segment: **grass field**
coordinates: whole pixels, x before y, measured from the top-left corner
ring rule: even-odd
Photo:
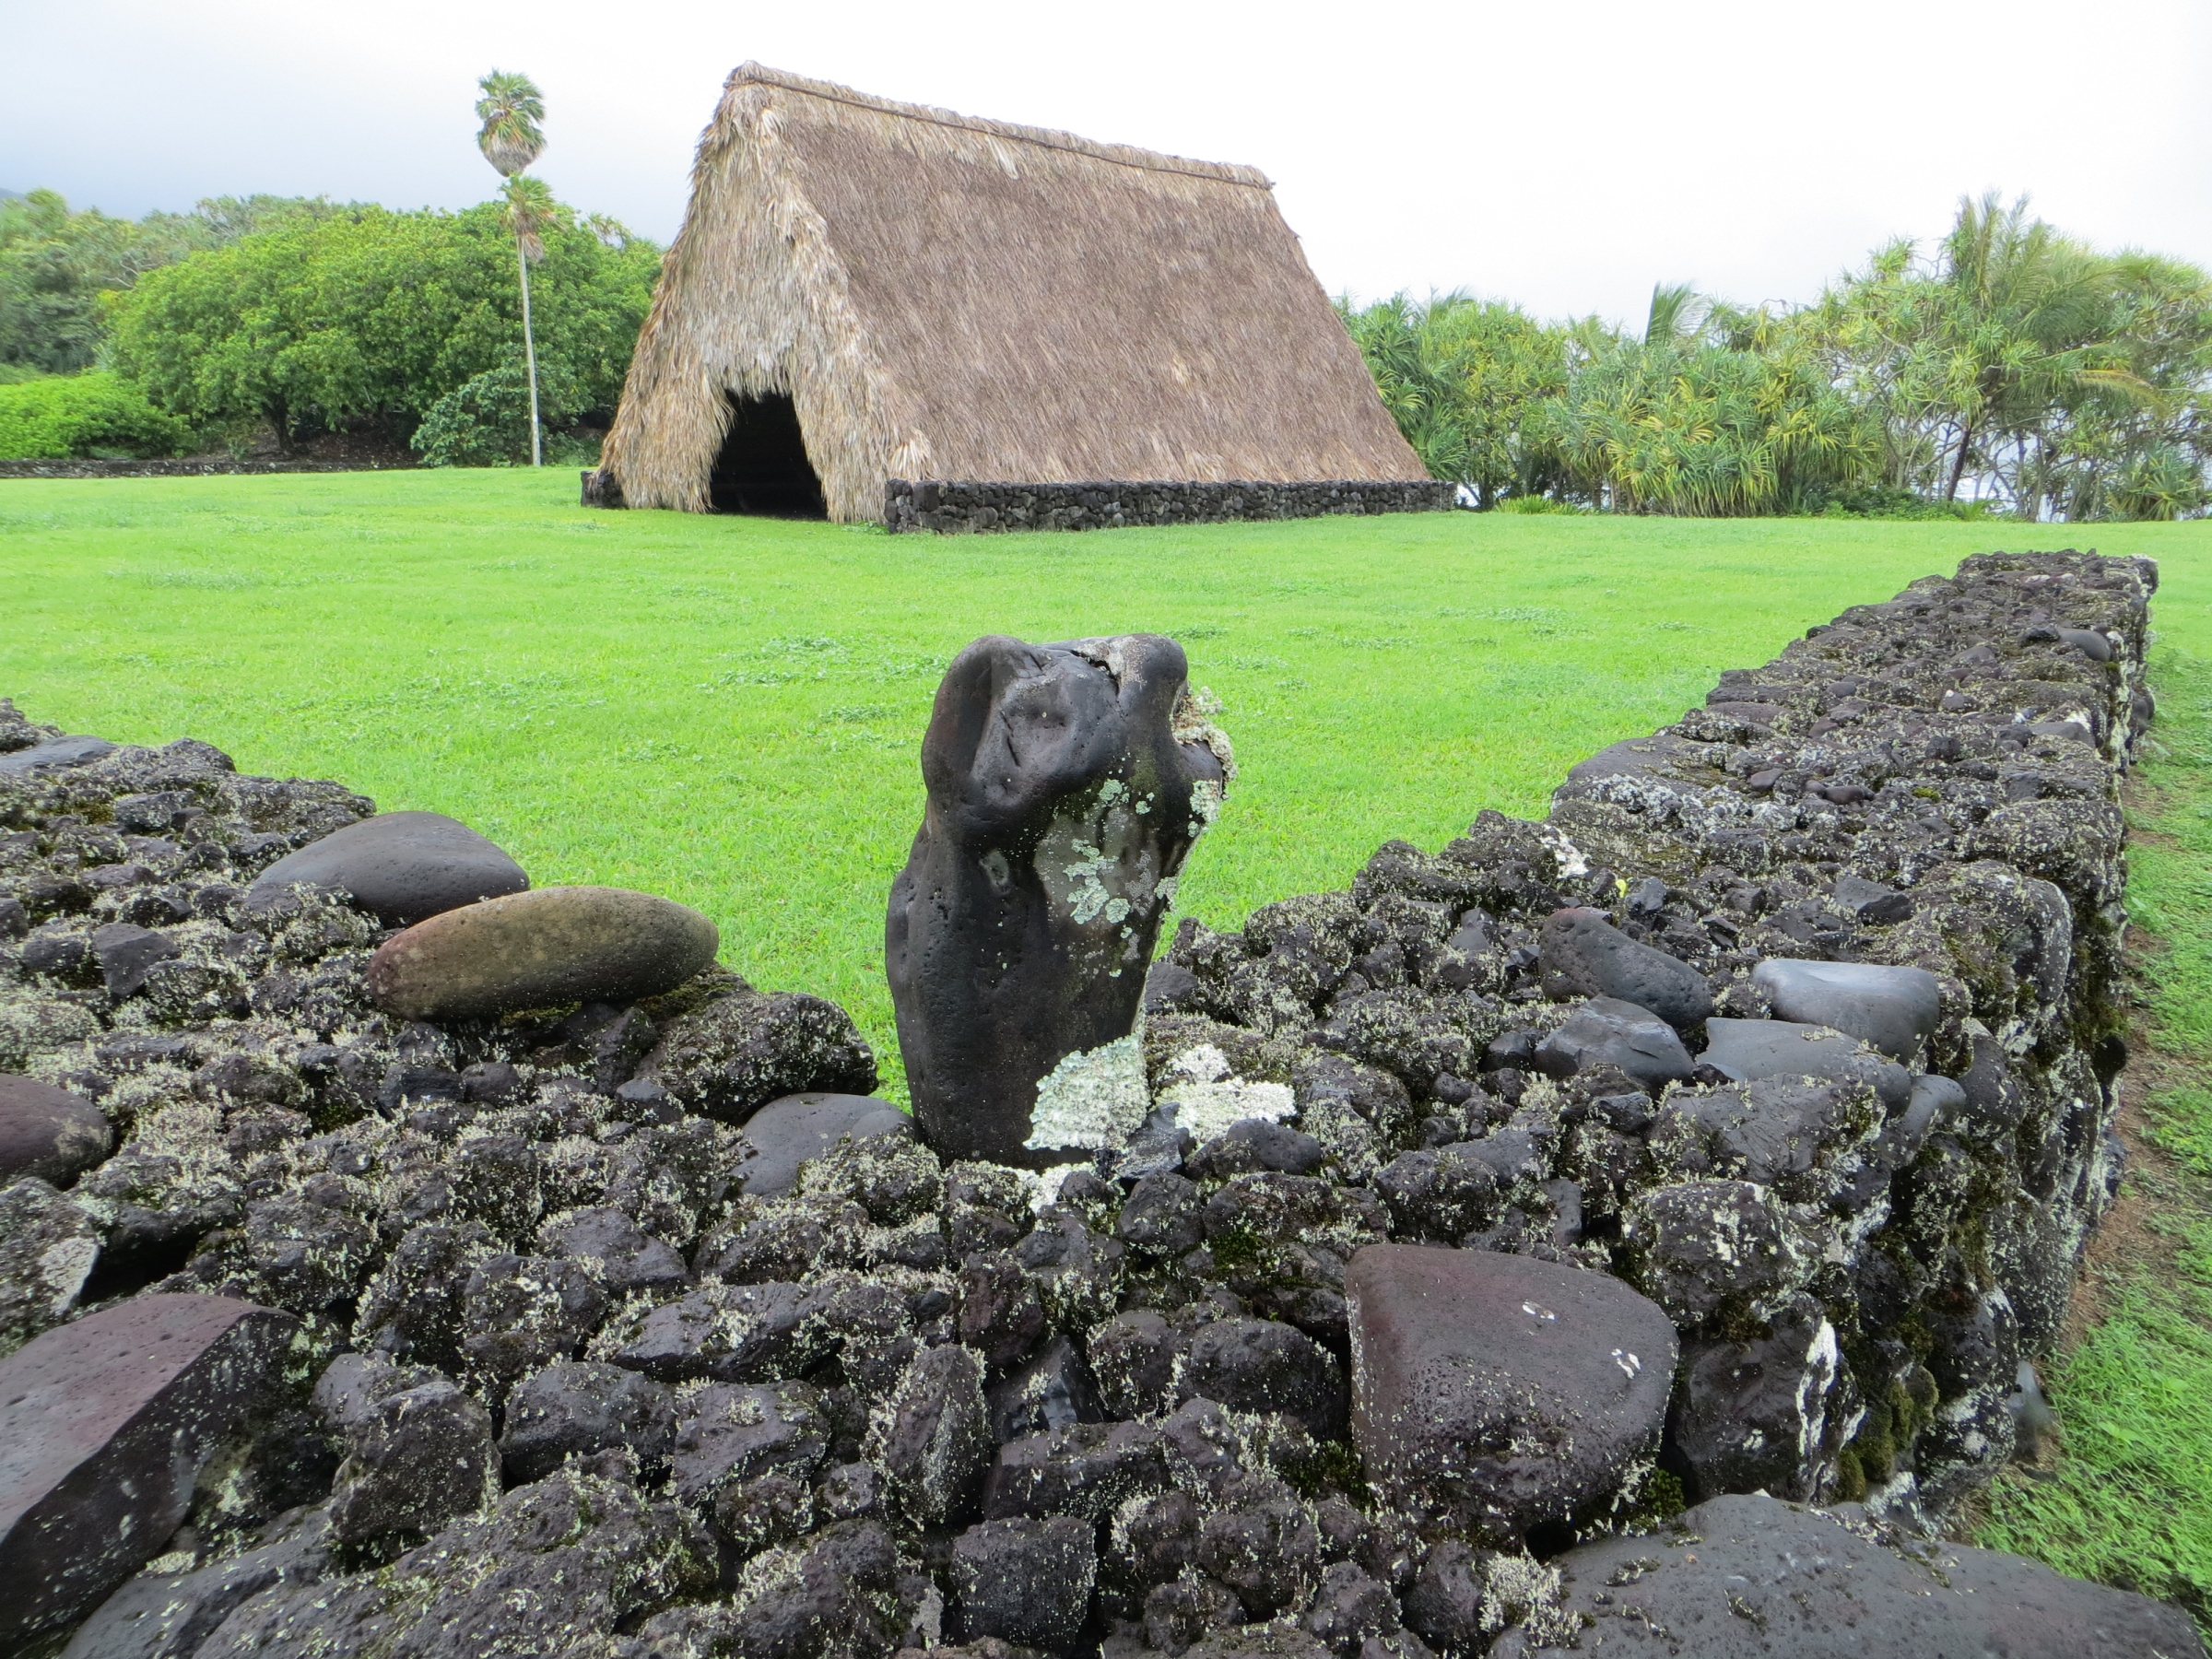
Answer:
[[[339,778],[391,808],[431,808],[467,819],[515,853],[538,882],[605,882],[665,892],[714,916],[727,961],[761,985],[826,994],[851,1007],[896,1074],[880,947],[884,897],[921,812],[916,751],[940,668],[963,642],[992,630],[1041,640],[1141,629],[1175,634],[1225,708],[1243,769],[1219,826],[1192,857],[1183,905],[1218,924],[1282,894],[1343,885],[1385,837],[1439,845],[1485,806],[1535,815],[1568,764],[1679,714],[1725,666],[1759,665],[1805,627],[1990,547],[2087,546],[2159,558],[2160,753],[2139,789],[2133,907],[2158,942],[2149,977],[2148,1135],[2124,1215],[2100,1242],[2084,1337],[2049,1376],[2069,1448],[2054,1468],[2006,1478],[1985,1522],[1985,1539],[2206,1606],[2212,1569],[2212,524],[2065,527],[1816,521],[1683,521],[1462,514],[1062,536],[900,537],[823,525],[580,510],[572,474],[454,473],[0,484],[0,694],[70,729],[152,743],[189,733],[220,744],[248,771]]]

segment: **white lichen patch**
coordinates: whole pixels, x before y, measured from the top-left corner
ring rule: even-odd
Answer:
[[[58,1322],[72,1309],[100,1254],[98,1240],[88,1237],[65,1239],[50,1246],[37,1259],[37,1273],[49,1298],[49,1317]]]
[[[1161,1090],[1158,1105],[1171,1112],[1175,1122],[1201,1145],[1243,1119],[1255,1118],[1280,1124],[1297,1113],[1296,1100],[1288,1085],[1251,1081],[1230,1075],[1228,1059],[1217,1045],[1202,1042],[1176,1056],[1169,1067],[1177,1079]]]
[[[1539,826],[1539,833],[1553,853],[1561,877],[1575,877],[1588,874],[1591,867],[1586,856],[1564,833],[1548,824]]]
[[[1559,1569],[1544,1565],[1526,1555],[1500,1554],[1491,1558],[1484,1572],[1481,1623],[1484,1630],[1494,1632],[1511,1626],[1524,1631],[1530,1649],[1543,1649],[1568,1646],[1580,1632],[1580,1617],[1561,1606],[1562,1575]]]
[[[1065,1147],[1095,1148],[1124,1146],[1152,1110],[1143,1065],[1141,1018],[1138,1030],[1094,1049],[1068,1054],[1039,1083],[1026,1147],[1032,1149]]]
[[[1041,1171],[1014,1171],[1019,1177],[1027,1206],[1031,1215],[1038,1215],[1057,1202],[1061,1187],[1069,1177],[1079,1171],[1091,1171],[1095,1167],[1090,1161],[1083,1160],[1053,1165]]]

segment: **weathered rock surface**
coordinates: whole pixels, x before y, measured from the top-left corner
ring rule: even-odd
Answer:
[[[1708,1046],[1701,1059],[1735,1082],[1809,1077],[1865,1083],[1891,1109],[1905,1105],[1912,1085],[1910,1074],[1863,1041],[1828,1027],[1772,1019],[1755,1020],[1718,1018],[1707,1021]]]
[[[1534,1050],[1535,1065],[1548,1075],[1568,1077],[1602,1065],[1615,1066],[1641,1086],[1655,1090],[1668,1082],[1690,1077],[1694,1065],[1676,1032],[1666,1022],[1641,1006],[1609,997],[1594,997],[1581,1006]]]
[[[163,1295],[129,1300],[45,1334],[0,1362],[0,1643],[14,1645],[79,1618],[159,1550],[186,1512],[199,1470],[229,1437],[272,1403],[295,1320],[269,1309],[211,1296]]]
[[[232,1610],[248,1598],[277,1586],[317,1583],[333,1570],[329,1522],[323,1511],[293,1512],[281,1518],[247,1552],[182,1571],[148,1570],[127,1582],[82,1624],[63,1651],[62,1659],[190,1659]]]
[[[879,1135],[912,1136],[913,1121],[888,1101],[871,1096],[816,1092],[788,1095],[761,1107],[744,1121],[745,1136],[758,1153],[742,1167],[746,1192],[752,1196],[773,1196],[789,1192],[797,1182],[800,1164],[821,1155],[844,1136],[864,1139]]]
[[[571,1457],[586,1459],[620,1446],[634,1453],[641,1471],[665,1465],[677,1431],[675,1399],[668,1388],[631,1371],[605,1363],[563,1361],[549,1366],[525,1380],[508,1395],[500,1446],[504,1477],[511,1486],[541,1480]]]
[[[2177,1608],[2135,1594],[2070,1579],[2016,1557],[1951,1544],[1889,1546],[1829,1515],[1762,1496],[1731,1496],[1700,1504],[1656,1536],[1612,1538],[1571,1549],[1553,1563],[1563,1578],[1559,1597],[1534,1619],[1501,1635],[1490,1652],[1500,1659],[1539,1659],[1573,1653],[1697,1654],[1705,1659],[1855,1659],[1867,1654],[2004,1654],[2008,1659],[2071,1659],[2092,1653],[2194,1659],[2205,1651],[2191,1620]]]
[[[964,1532],[953,1544],[952,1569],[961,1628],[967,1639],[994,1638],[1058,1654],[1072,1652],[1081,1632],[1098,1566],[1091,1525],[1069,1517],[1056,1516],[1047,1520],[1008,1519],[982,1523]]]
[[[1187,852],[1220,802],[1228,748],[1191,703],[1182,647],[1158,635],[1133,635],[1036,647],[996,635],[974,641],[955,660],[939,688],[922,758],[929,804],[906,868],[893,884],[886,933],[887,964],[914,1109],[924,1134],[946,1155],[1037,1164],[1126,1140],[1150,1110],[1135,1054],[1123,1058],[1111,1045],[1129,1044],[1159,924]]]
[[[1936,976],[1924,969],[1854,963],[1830,963],[1769,958],[1756,965],[1750,982],[1766,994],[1779,1019],[1831,1028],[1863,1040],[1896,1061],[1910,1061],[1936,1029],[1941,1016],[1940,987]]]
[[[1540,963],[1546,994],[1559,998],[1577,996],[1608,998],[1643,1007],[1679,1030],[1692,1028],[1712,1013],[1712,994],[1703,975],[1672,956],[1630,938],[1595,909],[1571,906],[1554,912],[1540,928]]]
[[[1519,1256],[1390,1244],[1368,1246],[1354,1257],[1347,1277],[1355,1352],[1353,1431],[1371,1483],[1395,1506],[1426,1524],[1507,1542],[1542,1523],[1570,1521],[1617,1493],[1634,1465],[1656,1450],[1677,1357],[1676,1333],[1663,1311],[1610,1277]]]
[[[249,909],[267,908],[297,883],[340,889],[385,924],[404,927],[464,906],[527,890],[530,883],[522,867],[492,841],[457,820],[430,811],[387,812],[344,827],[269,865],[253,883],[244,900]]]
[[[720,937],[712,923],[694,911],[653,895],[602,887],[556,887],[494,899],[446,912],[408,928],[379,947],[368,967],[368,991],[378,1006],[405,1018],[444,1021],[491,1018],[514,1011],[582,1001],[626,1003],[674,989],[712,962]]]
[[[78,1096],[29,1077],[0,1074],[0,1185],[28,1174],[58,1187],[66,1187],[81,1171],[104,1159],[114,1141],[111,1124],[97,1106]]]

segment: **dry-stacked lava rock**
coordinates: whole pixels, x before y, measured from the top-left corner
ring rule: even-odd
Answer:
[[[46,1457],[0,1505],[0,1629],[87,1655],[564,1654],[885,1659],[899,1648],[1385,1659],[1741,1636],[1777,1654],[1842,1653],[1869,1616],[1900,1650],[2006,1642],[2014,1653],[2194,1650],[2179,1612],[1996,1557],[1932,1556],[1884,1529],[1957,1499],[2006,1455],[2018,1359],[2050,1341],[2081,1238],[2111,1190],[2122,767],[2150,711],[2139,688],[2149,566],[2068,555],[1983,559],[1813,634],[1673,729],[1577,769],[1547,825],[1487,815],[1439,856],[1387,845],[1348,892],[1284,900],[1227,936],[1187,924],[1148,982],[1145,1043],[1159,1115],[1129,1152],[1054,1178],[936,1155],[868,1098],[875,1062],[840,1010],[709,970],[645,1000],[409,1022],[371,1002],[371,957],[420,905],[255,877],[371,810],[337,786],[242,778],[204,744],[121,749],[0,719],[0,1067],[99,1107],[107,1129],[27,1088],[24,1171],[0,1198],[0,1375],[44,1378],[11,1409],[67,1417]],[[169,1482],[130,1515],[73,1497],[154,1420],[180,1425]],[[478,874],[438,873],[448,897],[511,906],[516,878],[450,835]],[[151,1371],[123,1313],[168,1323],[184,1347]],[[1823,1550],[1851,1564],[1853,1594],[1791,1576]]]

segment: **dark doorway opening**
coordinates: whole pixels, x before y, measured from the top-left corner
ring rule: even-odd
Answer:
[[[825,493],[806,454],[793,398],[777,394],[750,399],[730,393],[731,424],[709,479],[710,505],[714,512],[819,519],[827,517]]]

